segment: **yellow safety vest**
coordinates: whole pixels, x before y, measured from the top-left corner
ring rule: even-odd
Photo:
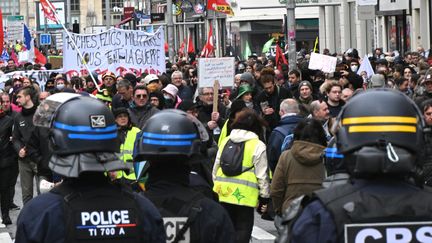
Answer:
[[[220,148],[223,140],[230,134],[227,134],[228,130],[227,132],[228,128],[227,129],[228,125],[228,120],[226,120],[226,122],[224,124],[219,137],[218,142],[218,148]]]
[[[224,175],[220,166],[217,171],[213,189],[219,196],[219,200],[226,203],[252,207],[257,207],[259,193],[258,182],[253,168],[244,172],[240,175],[231,177]],[[245,146],[242,166],[244,170],[253,166],[253,154],[260,139],[256,138],[246,141]],[[223,151],[223,149],[230,137],[226,137],[222,142],[219,151]]]
[[[139,133],[140,129],[136,127],[132,127],[126,134],[126,138],[124,143],[120,145],[120,159],[124,161],[128,166],[130,170],[129,169],[129,174],[123,171],[118,171],[117,174],[117,179],[119,179],[123,177],[126,179],[131,180],[136,180],[135,172],[134,172],[132,160],[133,160],[132,154],[133,154],[134,145],[137,133]]]

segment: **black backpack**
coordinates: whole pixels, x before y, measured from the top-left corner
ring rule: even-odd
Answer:
[[[223,173],[227,176],[237,176],[253,168],[255,166],[252,166],[243,170],[242,166],[243,164],[244,153],[245,145],[245,141],[239,143],[235,143],[230,138],[225,145],[221,154],[220,159],[220,166]]]

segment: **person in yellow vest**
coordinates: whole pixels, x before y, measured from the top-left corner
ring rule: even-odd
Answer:
[[[123,171],[119,171],[111,172],[111,178],[118,182],[130,185],[132,189],[136,191],[140,191],[138,186],[136,182],[136,178],[135,173],[133,169],[132,157],[136,135],[141,130],[133,125],[130,120],[129,114],[126,108],[123,107],[112,110],[115,117],[115,121],[117,125],[117,129],[118,137],[120,141],[120,159],[124,161],[130,168],[129,173]]]
[[[259,136],[263,131],[266,122],[251,109],[245,108],[237,114],[231,126],[232,130],[229,136],[222,141],[218,151],[212,173],[214,184],[213,190],[218,194],[219,200],[229,214],[236,231],[236,242],[240,243],[249,242],[251,235],[254,222],[254,209],[257,208],[258,213],[263,214],[266,210],[270,195],[270,187],[266,151],[266,146],[263,142],[259,140]],[[225,161],[229,161],[229,159],[221,158],[222,154],[226,155],[224,148],[227,143],[229,143],[228,150],[235,144],[244,144],[243,152],[241,161],[240,172],[234,173],[229,176],[225,166]]]

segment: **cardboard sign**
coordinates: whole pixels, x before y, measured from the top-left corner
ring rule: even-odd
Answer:
[[[234,76],[235,72],[234,67],[234,57],[226,57],[222,58],[198,58],[198,81],[199,79],[198,86],[201,87],[213,87],[214,81],[218,80],[221,87],[232,87],[234,82]]]
[[[335,57],[330,56],[316,53],[312,53],[311,56],[309,63],[309,67],[307,68],[314,70],[320,70],[326,73],[330,73],[335,72],[337,62],[337,58]]]
[[[49,63],[53,64],[52,65],[53,70],[54,69],[58,69],[62,68],[63,64],[63,56],[48,56]]]

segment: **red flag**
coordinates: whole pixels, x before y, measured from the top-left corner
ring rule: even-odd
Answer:
[[[38,48],[35,47],[34,49],[35,57],[35,63],[37,63],[45,65],[47,62],[47,60],[45,56],[40,52]]]
[[[51,20],[55,22],[56,23],[58,23],[56,18],[55,16],[55,12],[54,12],[56,9],[52,3],[48,0],[40,0],[41,8],[42,6],[42,11],[43,11],[46,18]]]
[[[0,9],[0,54],[1,56],[3,52],[4,40],[4,35],[3,24],[3,20],[1,8]]]
[[[178,51],[179,57],[183,57],[185,55],[185,51],[186,39],[184,39],[180,46],[180,47]]]
[[[275,60],[277,69],[282,70],[282,64],[288,64],[288,63],[283,53],[281,48],[280,47],[278,42],[276,45],[276,55]]]
[[[166,54],[169,50],[168,43],[166,42],[164,44],[164,48]]]
[[[213,31],[212,26],[210,23],[210,27],[207,41],[201,53],[201,57],[208,57],[212,54],[214,53],[213,35]]]
[[[224,13],[228,15],[234,15],[234,13],[231,7],[226,1],[227,0],[208,0],[207,5],[207,9],[209,10],[213,10],[219,12]]]
[[[187,53],[195,53],[195,49],[193,43],[191,35],[189,35],[187,50]]]

